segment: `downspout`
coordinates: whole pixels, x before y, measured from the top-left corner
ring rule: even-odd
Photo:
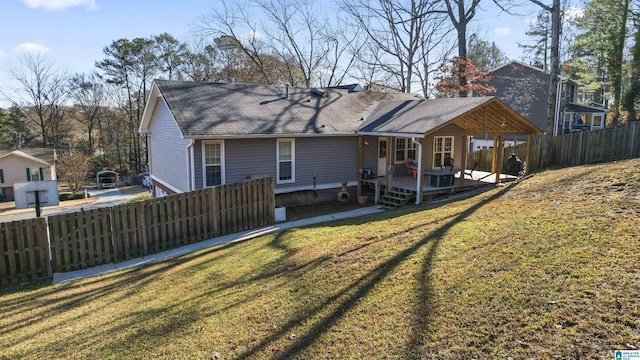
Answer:
[[[559,118],[560,109],[561,103],[560,105],[561,91],[562,85],[564,82],[561,78],[559,82],[558,80],[557,88],[556,101],[554,112],[554,123],[553,136],[557,136],[558,134]]]
[[[195,174],[194,165],[194,150],[195,140],[191,139],[189,143],[186,147],[186,151],[187,161],[188,166],[187,177],[188,191],[191,191],[195,189],[195,177],[194,172]]]
[[[418,141],[417,141],[415,137],[411,137],[411,142],[417,145],[416,151],[418,155],[417,158],[418,175],[416,178],[416,200],[415,205],[420,204],[422,199],[422,179],[423,175],[422,164],[422,144]]]

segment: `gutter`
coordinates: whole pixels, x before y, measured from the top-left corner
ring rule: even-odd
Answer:
[[[394,137],[411,137],[412,139],[419,138],[425,138],[425,134],[423,133],[409,133],[387,132],[367,132],[357,131],[356,134],[359,135],[381,136]]]

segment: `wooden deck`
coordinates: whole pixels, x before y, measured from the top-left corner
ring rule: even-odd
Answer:
[[[423,197],[426,199],[430,196],[434,195],[460,192],[472,189],[479,186],[493,184],[495,184],[496,174],[487,172],[477,171],[473,171],[473,176],[466,175],[464,180],[459,178],[461,172],[457,171],[455,175],[453,186],[443,187],[435,187],[429,186],[429,181],[428,176],[424,177],[422,188]],[[392,187],[413,192],[415,195],[416,185],[416,179],[410,176],[395,176],[392,180]],[[517,177],[504,174],[501,174],[500,181],[503,182],[513,181]],[[364,183],[375,184],[376,179],[363,180]]]

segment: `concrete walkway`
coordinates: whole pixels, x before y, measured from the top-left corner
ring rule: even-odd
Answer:
[[[276,224],[274,225],[244,232],[222,236],[201,242],[169,250],[139,258],[126,261],[114,264],[109,264],[81,270],[61,273],[54,273],[53,280],[54,285],[78,280],[145,265],[155,263],[201,250],[228,243],[242,241],[254,238],[263,235],[277,232],[293,228],[301,227],[331,221],[367,215],[385,211],[378,206],[371,206],[343,212]]]

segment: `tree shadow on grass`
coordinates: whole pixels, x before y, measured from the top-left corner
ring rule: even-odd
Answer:
[[[287,335],[309,317],[320,314],[329,307],[335,309],[303,334],[280,354],[283,358],[294,357],[315,343],[320,336],[327,331],[377,285],[405,260],[424,246],[431,243],[431,249],[425,265],[428,269],[440,240],[450,226],[462,220],[478,209],[483,204],[479,204],[460,213],[401,229],[382,238],[370,239],[337,253],[319,256],[302,262],[293,258],[297,250],[287,237],[294,234],[297,229],[282,231],[266,244],[279,252],[278,256],[260,265],[259,271],[251,272],[234,279],[223,279],[210,289],[187,295],[180,304],[171,303],[159,308],[138,310],[123,314],[115,328],[110,326],[98,335],[107,337],[111,330],[124,331],[128,326],[135,327],[144,319],[170,311],[189,320],[181,321],[173,325],[158,323],[155,330],[128,334],[128,339],[134,341],[142,339],[161,344],[164,332],[172,332],[188,326],[207,316],[239,306],[265,294],[268,289],[257,289],[244,298],[242,293],[236,294],[234,299],[223,306],[204,311],[200,307],[202,302],[217,296],[228,296],[228,290],[257,284],[265,280],[280,276],[285,281],[292,281],[330,264],[330,260],[358,252],[373,244],[428,225],[445,223],[425,238],[376,267],[368,273],[354,280],[349,286],[324,299],[319,305],[302,314],[296,313],[273,333],[265,337],[240,354],[239,357],[251,357]],[[0,302],[0,307],[16,313],[27,311],[19,303],[34,302],[29,312],[37,311],[24,321],[6,325],[0,329],[0,333],[7,333],[40,322],[48,323],[41,331],[53,331],[58,326],[70,325],[83,318],[92,316],[92,312],[80,312],[74,316],[49,323],[47,318],[52,317],[87,304],[104,295],[119,292],[113,301],[117,302],[133,296],[168,270],[179,267],[181,272],[186,271],[196,273],[205,270],[211,261],[219,261],[234,254],[234,249],[245,242],[226,244],[156,264],[151,269],[147,267],[137,268],[93,279],[38,290]],[[377,214],[373,216],[331,222],[305,227],[364,226],[371,222],[383,221],[412,212],[425,210],[442,205],[428,205],[423,208]],[[85,333],[69,336],[79,336],[86,341],[104,349],[106,345],[96,338],[97,334]],[[43,343],[41,347],[33,347],[31,354],[36,354],[40,350],[46,349],[48,345]],[[492,200],[506,193],[506,189],[485,200]],[[56,346],[65,346],[64,337],[56,341]],[[15,344],[21,342],[20,337],[11,340]],[[100,286],[104,281],[111,282]],[[58,295],[70,290],[62,296]]]
[[[277,331],[253,347],[238,356],[240,358],[252,357],[269,346],[273,342],[285,336],[306,319],[318,314],[328,306],[338,307],[304,333],[298,336],[295,342],[278,355],[279,358],[294,358],[311,346],[346,314],[358,304],[358,300],[364,298],[394,270],[408,258],[417,252],[424,246],[432,244],[423,264],[423,274],[427,274],[423,280],[427,281],[431,269],[433,260],[443,237],[452,226],[468,217],[487,203],[504,195],[512,187],[510,186],[502,189],[486,199],[458,214],[449,218],[447,222],[443,224],[429,235],[410,247],[402,251],[378,266],[368,273],[355,280],[352,284],[335,294],[326,298],[321,304],[314,309],[292,318]],[[430,294],[430,285],[426,282],[419,291],[423,294],[427,294],[426,299],[422,306],[418,307],[418,318],[425,316],[426,320],[416,324],[420,332],[427,329],[430,322],[430,310],[428,306],[428,301]],[[408,349],[408,355],[412,356],[410,349]],[[424,227],[423,223],[415,227]],[[389,234],[389,238],[397,234]],[[404,228],[403,233],[408,230]]]

